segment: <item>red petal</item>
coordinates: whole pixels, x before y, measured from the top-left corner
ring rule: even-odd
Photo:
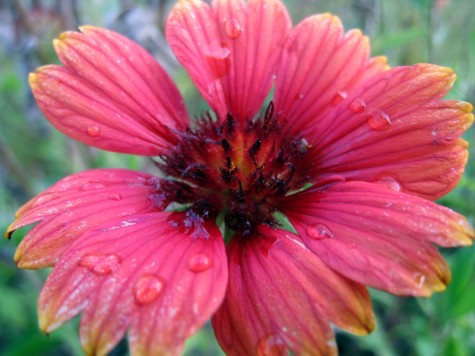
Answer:
[[[369,41],[359,30],[353,30],[345,33],[342,25],[338,17],[327,14],[321,14],[307,18],[294,28],[285,45],[276,83],[275,98],[276,111],[282,117],[283,123],[292,134],[300,134],[314,126],[329,111],[337,104],[342,101],[360,84],[386,69],[386,60],[382,57],[371,59]]]
[[[282,354],[287,349],[296,354],[337,354],[330,323],[358,334],[366,334],[374,328],[374,319],[368,294],[365,288],[344,278],[328,269],[318,258],[305,247],[297,236],[282,230],[273,230],[269,228],[261,228],[259,235],[244,238],[240,237],[233,238],[228,247],[229,265],[229,285],[224,303],[212,320],[215,333],[222,348],[229,355],[272,354]]]
[[[40,108],[51,123],[58,129],[69,136],[89,145],[112,151],[144,155],[158,155],[176,143],[177,137],[171,130],[183,129],[188,125],[189,121],[181,96],[168,75],[154,59],[142,48],[130,40],[112,31],[91,27],[81,27],[82,32],[65,32],[54,42],[57,53],[65,67],[47,66],[39,68],[30,78],[30,85]]]
[[[468,158],[467,143],[459,138],[473,121],[472,108],[470,104],[454,101],[442,101],[441,98],[446,94],[456,78],[450,69],[427,64],[421,64],[413,67],[398,67],[380,74],[354,90],[347,100],[350,104],[342,102],[315,125],[311,126],[302,133],[313,146],[305,158],[308,162],[312,162],[313,172],[323,179],[328,176],[338,174],[350,180],[376,181],[389,178],[396,181],[403,191],[434,200],[444,195],[455,187],[463,171]]]
[[[87,354],[106,354],[122,338],[129,327],[131,352],[135,354],[148,354],[177,353],[182,349],[184,341],[208,320],[224,298],[227,279],[226,259],[223,238],[214,223],[205,225],[193,220],[194,228],[184,228],[188,225],[186,214],[166,213],[153,213],[126,220],[115,220],[85,234],[70,247],[54,268],[41,293],[39,301],[39,318],[41,328],[48,333],[83,310],[80,331],[82,344]]]
[[[254,116],[261,106],[270,90],[283,43],[291,25],[288,14],[283,4],[277,0],[251,0],[247,3],[241,0],[214,0],[211,7],[199,0],[181,1],[173,9],[167,24],[167,38],[175,54],[187,71],[205,99],[222,120],[229,112],[238,120]]]
[[[40,221],[25,237],[20,244],[15,255],[15,260],[20,268],[41,268],[53,266],[66,248],[84,232],[104,222],[121,217],[160,210],[166,208],[152,203],[149,197],[157,188],[157,180],[148,174],[122,169],[98,169],[83,172],[64,178],[34,198],[17,211],[17,219],[8,229],[7,234],[11,235],[15,229]]]
[[[306,246],[320,257],[325,264],[339,273],[357,282],[396,294],[426,296],[445,288],[450,279],[450,272],[443,258],[430,243],[435,243],[444,246],[470,245],[474,237],[474,231],[463,217],[449,209],[420,198],[392,191],[379,185],[360,182],[349,182],[335,185],[324,191],[307,191],[289,197],[282,204],[283,210],[302,238]]]

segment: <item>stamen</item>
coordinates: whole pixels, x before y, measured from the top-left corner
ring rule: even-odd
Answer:
[[[273,215],[278,207],[279,199],[290,191],[294,191],[300,189],[306,177],[304,168],[298,165],[306,151],[307,144],[304,139],[297,137],[288,137],[280,132],[278,119],[274,116],[274,104],[270,103],[264,114],[260,117],[243,122],[237,121],[229,113],[224,122],[220,124],[212,119],[210,115],[204,115],[197,129],[180,134],[182,140],[171,155],[162,158],[164,163],[161,167],[165,173],[177,178],[193,187],[193,196],[194,202],[189,209],[204,219],[216,217],[220,209],[224,209],[224,222],[228,228],[248,234],[260,224],[275,226],[280,225]],[[185,189],[179,189],[173,198],[174,201],[183,200],[183,195],[187,197]]]

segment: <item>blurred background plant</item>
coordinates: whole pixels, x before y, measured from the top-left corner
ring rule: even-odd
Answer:
[[[0,231],[5,231],[18,208],[29,199],[58,180],[72,173],[95,167],[119,167],[149,170],[150,162],[146,159],[96,150],[69,139],[48,124],[34,102],[27,83],[27,75],[40,65],[58,62],[50,41],[64,30],[73,30],[82,24],[98,25],[119,31],[146,47],[175,78],[191,112],[198,115],[208,109],[183,70],[177,63],[163,36],[166,17],[175,0],[0,0]],[[475,10],[472,0],[299,0],[285,0],[295,24],[310,13],[331,12],[340,16],[347,29],[359,27],[371,38],[373,55],[387,54],[391,66],[429,62],[454,68],[459,77],[449,97],[475,103]],[[371,291],[378,322],[377,330],[368,337],[356,337],[338,331],[337,339],[341,355],[440,355],[469,356],[475,354],[475,247],[462,249],[443,251],[453,271],[453,279],[447,291],[423,300],[396,297],[377,291]],[[37,328],[36,301],[48,271],[26,271],[17,269],[13,262],[14,251],[24,232],[19,231],[10,242],[4,239],[0,242],[0,355],[82,355],[77,333],[78,318],[46,337]],[[471,144],[471,157],[465,173],[458,187],[439,202],[469,217],[471,224],[475,222],[475,147],[474,128],[464,135]],[[188,342],[186,355],[217,355],[222,354],[208,325]],[[110,355],[127,355],[127,345],[123,340]]]

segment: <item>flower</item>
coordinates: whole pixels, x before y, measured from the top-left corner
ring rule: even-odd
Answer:
[[[470,245],[475,233],[464,217],[433,202],[455,188],[467,161],[467,143],[460,137],[473,121],[471,104],[443,99],[456,78],[452,70],[427,63],[390,69],[383,57],[370,58],[369,40],[356,29],[345,33],[339,19],[329,14],[311,16],[292,28],[285,6],[278,0],[214,0],[210,6],[199,0],[183,0],[174,6],[165,28],[170,46],[213,111],[197,120],[190,120],[180,94],[167,73],[140,46],[112,31],[86,26],[79,32],[65,32],[53,43],[63,65],[41,66],[29,79],[39,107],[55,128],[85,144],[111,151],[155,157],[158,175],[122,169],[94,169],[66,177],[21,207],[6,237],[21,227],[39,222],[22,241],[14,257],[19,267],[34,269],[55,266],[39,296],[39,327],[48,333],[81,312],[80,337],[87,354],[107,354],[128,331],[131,354],[176,354],[182,350],[184,341],[210,318],[222,350],[231,355],[281,353],[286,349],[298,354],[336,354],[332,325],[363,336],[376,326],[366,285],[399,295],[428,296],[444,289],[450,278],[450,269],[433,244],[448,247]],[[273,101],[264,103],[275,82]]]

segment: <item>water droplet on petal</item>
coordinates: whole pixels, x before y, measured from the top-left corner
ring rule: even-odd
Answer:
[[[204,51],[204,56],[212,72],[218,79],[224,76],[229,72],[230,66],[230,55],[231,53],[229,49],[223,46],[211,45],[210,46],[207,51]]]
[[[148,304],[156,300],[161,294],[163,290],[165,283],[162,278],[152,274],[148,274],[140,277],[136,283],[134,287],[134,297],[137,303],[143,305]]]
[[[418,287],[421,288],[423,288],[426,281],[426,276],[422,274],[418,273],[417,272],[414,276],[415,278],[415,282],[416,282]]]
[[[99,275],[106,275],[112,273],[118,267],[121,262],[121,260],[119,256],[112,254],[99,255],[93,254],[89,254],[82,256],[78,262],[78,266],[88,268],[92,272]]]
[[[48,202],[58,198],[60,197],[60,195],[56,193],[43,193],[36,198],[34,202],[34,206],[42,205]]]
[[[370,128],[377,131],[382,131],[386,130],[390,128],[392,123],[390,117],[384,112],[380,110],[375,110],[367,117],[367,122]]]
[[[401,186],[400,185],[394,178],[390,177],[382,177],[375,182],[376,183],[382,185],[391,190],[398,192],[401,190]]]
[[[201,272],[209,269],[212,265],[212,261],[210,257],[207,254],[203,253],[197,253],[191,257],[188,264],[191,271],[196,272]]]
[[[227,36],[232,39],[236,39],[241,36],[242,28],[240,23],[237,19],[231,18],[227,20],[226,20],[224,24],[224,30]]]
[[[87,132],[89,136],[93,137],[97,137],[100,133],[100,128],[97,126],[90,126],[87,128]]]
[[[108,197],[110,200],[119,201],[123,198],[122,197],[121,194],[117,193],[112,193],[111,194],[110,193]]]
[[[349,104],[348,108],[354,113],[358,114],[364,112],[366,107],[366,103],[360,98],[356,98]]]
[[[328,238],[332,238],[334,237],[334,233],[325,225],[321,224],[318,224],[311,227],[307,228],[307,233],[309,237],[315,240],[319,240]]]
[[[331,106],[336,106],[345,99],[346,99],[348,95],[346,92],[342,91],[337,91],[337,92],[332,99],[331,104],[333,105]]]
[[[285,348],[285,343],[283,339],[278,335],[267,335],[260,339],[257,346],[257,355],[262,356],[281,355]]]
[[[92,190],[101,189],[105,188],[107,186],[105,182],[97,180],[98,181],[91,181],[81,186],[80,190],[83,191],[88,191]]]

